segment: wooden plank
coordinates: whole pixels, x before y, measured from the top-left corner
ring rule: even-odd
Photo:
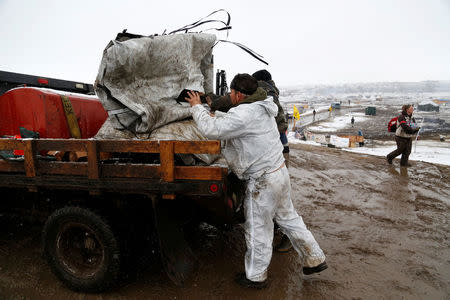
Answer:
[[[174,174],[174,142],[172,141],[161,141],[160,144],[160,169],[161,177],[164,181],[169,182],[173,182],[175,177]]]
[[[96,140],[89,140],[87,143],[88,163],[88,178],[91,179],[98,179],[99,177],[99,167],[98,162],[99,154],[97,150]]]
[[[184,166],[176,166],[175,169],[175,179],[200,180],[218,180],[218,181],[223,179],[223,168],[219,167],[206,167]]]
[[[126,164],[103,164],[101,167],[102,178],[111,177],[134,178],[160,178],[160,165]]]
[[[18,172],[23,173],[25,172],[25,168],[23,162],[16,161],[12,162],[11,161],[7,161],[0,159],[0,172]]]
[[[363,142],[364,140],[364,136],[348,135],[339,135],[339,137],[345,138],[349,138],[349,142]]]
[[[44,150],[49,151],[79,151],[81,152],[86,151],[86,144],[87,140],[79,139],[39,139],[37,142],[37,146],[36,146],[38,151]]]
[[[28,177],[35,177],[36,175],[36,153],[35,140],[26,140],[24,141],[25,145],[24,152],[24,163],[26,175]]]
[[[160,178],[160,166],[158,165],[130,164],[105,164],[101,166],[102,178],[110,177],[117,178]],[[174,180],[215,180],[219,181],[223,179],[222,172],[223,168],[217,167],[201,167],[201,168],[193,166],[176,166],[174,174]],[[54,175],[64,175],[87,176],[87,163],[63,162],[39,162],[39,172],[43,174]],[[16,167],[16,170],[24,169]]]
[[[124,153],[128,152],[141,153],[159,153],[159,145],[158,141],[145,141],[123,140],[97,140],[98,150],[101,152],[120,152]]]
[[[174,151],[174,141],[160,141],[160,172],[162,180],[166,182],[173,182],[175,178]],[[163,199],[171,199],[171,200],[175,199],[175,194],[171,193],[161,195]]]
[[[0,138],[0,150],[10,151],[15,150],[24,150],[25,146],[25,145],[23,142],[23,140],[19,140],[6,138]]]
[[[96,140],[98,151],[103,152],[124,152],[147,153],[156,153],[160,152],[159,143],[166,142],[170,142],[168,141],[145,141],[123,140]],[[76,151],[81,152],[86,151],[86,145],[91,140],[79,139],[39,139],[36,143],[36,150],[39,151],[43,150],[52,151]],[[175,143],[174,152],[186,154],[193,153],[199,153],[220,154],[220,141],[170,141]],[[5,139],[0,139],[0,150],[23,150],[24,148],[23,140]]]
[[[74,151],[70,151],[69,154],[69,161],[76,162],[83,158],[87,158],[87,152],[83,151],[84,152]]]
[[[79,163],[71,162],[49,162],[39,161],[39,173],[44,175],[62,175],[83,176],[87,176],[88,163],[84,162]]]
[[[188,154],[198,154],[202,153],[211,154],[220,154],[221,149],[220,145],[220,141],[219,141],[213,140],[215,141],[174,141],[175,146],[174,151],[175,153]]]

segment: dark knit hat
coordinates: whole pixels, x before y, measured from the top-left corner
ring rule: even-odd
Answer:
[[[256,80],[261,81],[267,81],[272,80],[272,76],[271,75],[267,70],[263,69],[253,73],[252,77],[253,76]]]
[[[258,86],[257,80],[253,77],[248,74],[244,73],[242,74],[237,74],[233,79],[230,85],[230,88],[240,92],[246,95],[251,95],[257,90]]]

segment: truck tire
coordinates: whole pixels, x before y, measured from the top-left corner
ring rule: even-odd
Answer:
[[[65,207],[54,212],[48,219],[44,227],[42,239],[44,247],[44,255],[53,273],[65,284],[71,289],[76,291],[91,292],[100,292],[109,289],[116,281],[119,274],[120,266],[120,250],[118,242],[110,227],[104,219],[98,215],[87,209],[78,207]]]

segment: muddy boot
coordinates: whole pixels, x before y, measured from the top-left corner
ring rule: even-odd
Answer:
[[[388,154],[386,157],[386,161],[387,159],[388,164],[392,165],[393,161],[392,158],[388,157],[390,156]]]
[[[406,167],[402,167],[404,166],[400,167],[400,175],[403,177],[409,177],[408,174],[408,168]]]
[[[309,275],[320,272],[328,268],[327,264],[325,261],[317,266],[313,267],[303,267],[303,274],[308,275]]]
[[[252,281],[246,278],[246,276],[245,272],[241,273],[238,273],[235,279],[235,282],[244,287],[249,288],[262,289],[267,287],[267,280],[260,282]]]
[[[409,167],[413,166],[407,161],[409,160],[407,156],[407,158],[402,157],[401,159],[400,166],[403,167]]]
[[[279,244],[274,248],[276,252],[283,253],[289,252],[293,247],[287,235],[283,234],[283,235]]]

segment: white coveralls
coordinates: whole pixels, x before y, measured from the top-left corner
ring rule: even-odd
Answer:
[[[287,168],[283,165],[284,159],[282,153],[283,147],[279,138],[279,133],[274,118],[279,110],[270,97],[263,101],[258,101],[248,104],[242,104],[230,109],[228,113],[216,112],[215,117],[211,117],[208,112],[200,103],[191,108],[194,119],[199,129],[207,138],[225,140],[225,145],[222,152],[229,166],[238,177],[247,183],[244,205],[246,220],[244,227],[247,249],[245,256],[245,263],[246,277],[252,281],[264,281],[267,277],[267,270],[271,260],[274,223],[274,219],[281,229],[289,238],[295,249],[303,259],[303,266],[308,267],[314,267],[325,261],[325,256],[315,239],[293,207],[290,194],[290,180]]]

